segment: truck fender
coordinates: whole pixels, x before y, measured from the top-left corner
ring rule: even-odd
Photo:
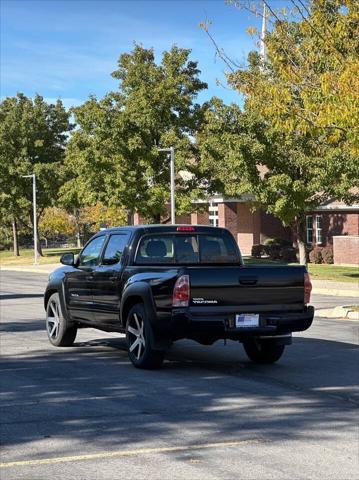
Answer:
[[[44,295],[44,308],[46,312],[48,300],[53,293],[58,293],[61,307],[61,309],[69,325],[73,325],[77,323],[72,320],[68,310],[66,301],[64,279],[62,279],[55,282],[52,282],[47,288]]]
[[[135,304],[140,300],[143,304],[150,324],[150,339],[151,347],[155,350],[164,350],[169,347],[171,343],[171,339],[165,336],[156,334],[156,329],[155,327],[157,318],[155,306],[150,286],[145,282],[137,282],[127,286],[122,296],[120,310],[120,317],[122,326],[125,328],[126,325],[127,315],[130,309]]]

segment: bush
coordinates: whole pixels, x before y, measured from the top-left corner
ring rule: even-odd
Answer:
[[[4,251],[11,250],[12,248],[12,242],[11,240],[3,239],[1,240],[0,241],[0,251]]]
[[[321,251],[323,263],[328,264],[333,264],[334,262],[333,255],[333,251],[332,247],[326,247]]]
[[[252,257],[256,258],[260,258],[264,253],[264,246],[261,244],[256,244],[252,246],[252,248],[251,253]]]
[[[264,243],[264,253],[269,256],[273,260],[277,260],[281,258],[286,261],[296,261],[295,253],[293,254],[292,242],[278,237],[268,238]],[[285,258],[282,257],[283,253]],[[285,260],[288,258],[290,260]]]
[[[264,251],[272,260],[276,260],[280,259],[281,246],[277,244],[271,244],[269,245],[265,245],[264,247]]]
[[[274,237],[272,238],[268,238],[264,243],[264,245],[269,246],[274,245],[278,245],[282,247],[290,247],[292,246],[292,242],[288,240],[278,237]]]
[[[310,262],[310,254],[313,250],[313,246],[311,244],[307,244],[305,245],[306,261],[309,262]]]
[[[293,247],[289,247],[289,246],[281,249],[280,254],[281,259],[286,262],[290,263],[293,262],[297,262],[297,250]]]
[[[323,263],[322,250],[323,249],[319,247],[315,247],[309,254],[309,258],[310,262],[315,264],[319,264]]]

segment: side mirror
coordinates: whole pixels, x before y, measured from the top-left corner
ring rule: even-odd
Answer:
[[[73,253],[71,251],[70,253],[66,253],[61,256],[60,261],[63,265],[74,266],[75,264],[75,258]]]

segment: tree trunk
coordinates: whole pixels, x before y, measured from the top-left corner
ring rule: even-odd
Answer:
[[[161,222],[161,215],[159,214],[154,214],[152,218],[153,218],[153,224],[160,224]]]
[[[134,216],[132,211],[128,211],[127,214],[127,225],[129,226],[134,225],[134,218],[133,218]]]
[[[13,238],[13,246],[14,256],[20,256],[19,250],[18,235],[17,223],[15,217],[12,222]]]
[[[296,219],[295,226],[295,235],[299,252],[299,263],[302,265],[307,265],[306,250],[305,245],[306,247],[306,243],[305,228],[304,229],[305,221],[305,217]]]

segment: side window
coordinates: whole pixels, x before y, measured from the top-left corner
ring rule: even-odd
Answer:
[[[317,244],[321,244],[322,242],[322,215],[316,215],[316,236]]]
[[[79,259],[79,266],[83,266],[90,267],[96,266],[98,264],[99,258],[105,238],[105,236],[97,237],[88,243],[81,253]]]
[[[306,215],[306,238],[308,244],[314,243],[313,242],[314,237],[313,232],[313,217],[312,215],[308,215],[307,217]]]
[[[106,247],[102,262],[105,264],[113,264],[118,262],[121,258],[124,250],[128,242],[129,236],[128,234],[116,234],[111,236]]]

